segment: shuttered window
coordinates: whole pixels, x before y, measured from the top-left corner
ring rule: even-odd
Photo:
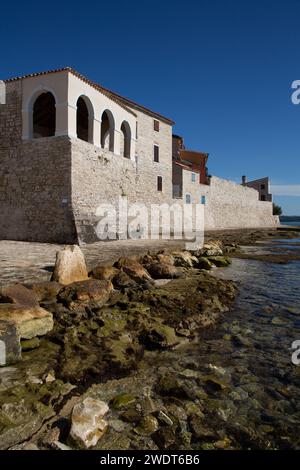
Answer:
[[[161,193],[162,189],[162,178],[163,177],[159,176],[157,178],[157,191],[160,191]]]
[[[159,147],[158,145],[154,145],[154,162],[159,162]]]
[[[158,120],[154,120],[154,130],[158,132],[159,132],[160,128],[160,124]]]

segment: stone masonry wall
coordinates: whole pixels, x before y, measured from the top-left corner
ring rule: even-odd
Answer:
[[[76,241],[75,227],[71,209],[71,187],[70,183],[71,153],[71,147],[68,137],[52,137],[27,141],[22,141],[22,115],[21,106],[22,80],[7,84],[6,105],[0,105],[0,238],[5,239],[68,243]]]
[[[276,219],[273,215],[272,202],[259,201],[258,196],[258,192],[252,188],[248,188],[230,181],[222,179],[216,177],[212,177],[210,186],[200,185],[200,189],[201,195],[206,195],[205,216],[205,229],[218,229],[268,227],[274,227],[277,223]]]

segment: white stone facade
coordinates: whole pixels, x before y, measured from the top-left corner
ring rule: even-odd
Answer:
[[[0,104],[0,238],[67,243],[95,240],[94,228],[96,221],[96,211],[99,204],[108,202],[115,204],[120,196],[127,196],[130,202],[141,202],[147,205],[179,202],[172,198],[172,121],[94,84],[71,69],[62,69],[57,71],[33,75],[5,81],[5,103]],[[262,227],[275,225],[271,203],[258,201],[258,194],[255,190],[212,177],[210,186],[200,185],[196,174],[196,181],[192,181],[191,172],[183,169],[183,197],[180,202],[185,202],[185,194],[189,193],[193,203],[201,203],[205,195],[206,228]],[[46,136],[35,138],[36,104],[39,98],[50,94],[55,103],[52,133]],[[83,107],[87,114],[86,140],[78,139],[79,99],[84,101]],[[158,162],[154,157],[154,146],[158,147]],[[104,118],[109,126],[107,131],[103,130]]]

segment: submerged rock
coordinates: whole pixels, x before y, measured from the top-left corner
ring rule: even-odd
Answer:
[[[132,404],[136,401],[136,398],[133,396],[129,394],[123,393],[113,398],[112,402],[111,403],[114,408],[119,409],[125,408]]]
[[[57,253],[55,265],[51,280],[58,282],[64,285],[70,284],[77,281],[82,281],[88,279],[88,274],[87,270],[84,256],[81,250],[76,244],[72,246],[67,246],[62,250]]]
[[[106,430],[108,423],[102,418],[108,413],[109,409],[106,403],[102,401],[88,397],[81,403],[74,406],[72,413],[72,424],[70,434],[71,438],[81,447],[89,448],[95,446]]]

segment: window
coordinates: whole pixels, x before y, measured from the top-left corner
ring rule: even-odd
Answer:
[[[191,175],[191,180],[192,182],[196,182],[196,174],[192,172]]]
[[[201,197],[201,204],[204,204],[205,206],[206,201],[206,197],[207,196],[203,195]]]
[[[154,131],[159,132],[160,128],[160,122],[158,120],[154,120]]]
[[[107,149],[112,152],[114,151],[114,134],[115,126],[114,119],[112,114],[109,110],[105,110],[102,115],[101,122],[101,147]]]
[[[261,184],[261,190],[265,190],[265,184]]]
[[[265,195],[261,195],[261,201],[266,201],[266,196]]]
[[[159,162],[159,147],[158,145],[154,145],[154,162]]]
[[[130,159],[131,147],[131,130],[129,125],[127,121],[123,121],[122,125],[121,126],[121,131],[120,154],[126,158]]]
[[[89,142],[93,142],[93,128],[92,130],[93,111],[92,106],[88,98],[84,96],[80,96],[77,101],[77,119],[76,124],[77,134],[77,138]]]
[[[159,176],[157,178],[157,191],[160,191],[161,193],[162,189],[162,178],[163,177]]]
[[[49,137],[55,135],[56,119],[56,114],[55,99],[53,95],[49,92],[45,92],[40,95],[36,100],[33,107],[33,138]]]
[[[191,195],[190,194],[186,194],[185,197],[185,203],[187,204],[191,204]]]

